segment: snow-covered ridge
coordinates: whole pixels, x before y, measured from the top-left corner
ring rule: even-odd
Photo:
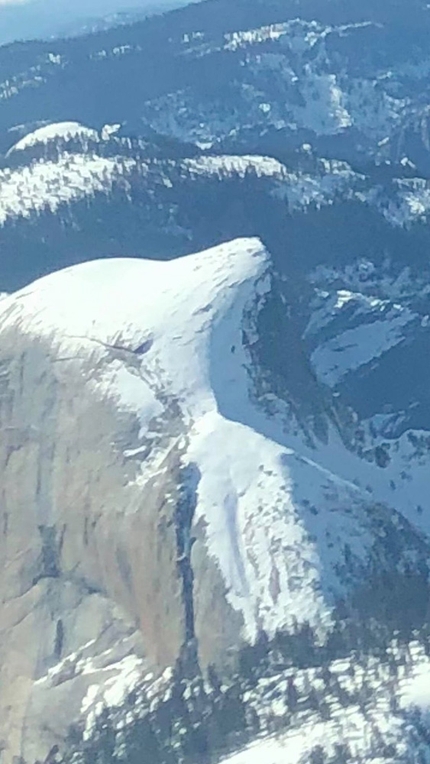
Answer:
[[[288,176],[287,168],[280,162],[272,157],[249,155],[240,156],[228,155],[205,155],[200,157],[191,159],[187,159],[182,162],[184,168],[193,174],[200,175],[214,175],[218,174],[221,177],[225,175],[236,174],[243,178],[248,173],[254,172],[259,177],[270,177],[280,179],[286,179]]]
[[[229,604],[242,615],[244,636],[252,642],[262,627],[272,636],[278,629],[308,622],[321,634],[330,627],[332,606],[337,597],[346,595],[356,576],[364,573],[378,537],[378,522],[391,523],[390,510],[375,510],[371,501],[358,487],[323,468],[309,455],[300,454],[300,439],[296,443],[298,450],[281,445],[269,436],[272,425],[251,398],[248,370],[251,360],[244,339],[244,316],[259,309],[271,285],[268,256],[258,240],[246,238],[177,260],[164,262],[124,259],[102,260],[71,267],[42,279],[0,302],[0,331],[16,326],[26,333],[47,338],[56,352],[82,358],[98,352],[104,368],[90,383],[96,395],[112,396],[118,405],[133,411],[139,417],[142,442],[160,407],[159,391],[178,403],[187,437],[186,461],[197,466],[199,474],[195,525],[205,529],[205,541],[224,578]],[[113,348],[124,348],[136,358],[137,370],[110,356]],[[155,464],[144,459],[138,481],[146,482]]]
[[[20,151],[36,146],[38,144],[45,144],[57,139],[69,140],[78,138],[83,142],[98,141],[98,134],[96,130],[87,127],[77,122],[67,122],[55,123],[46,125],[26,135],[17,142],[9,151],[9,153]]]
[[[40,335],[52,331],[67,344],[74,335],[79,343],[84,339],[110,343],[122,332],[124,341],[130,342],[141,337],[142,327],[159,326],[157,333],[166,341],[162,329],[169,329],[169,334],[175,331],[173,317],[166,312],[165,305],[174,301],[177,317],[182,309],[184,321],[176,329],[191,341],[194,337],[196,326],[208,328],[217,316],[224,301],[231,303],[230,289],[243,283],[253,283],[268,266],[266,253],[260,242],[254,239],[244,239],[217,247],[199,254],[171,261],[160,261],[126,258],[117,258],[83,263],[46,276],[7,298],[5,303],[1,302],[0,319],[2,328],[19,316],[20,322],[28,320],[24,329]],[[201,303],[208,308],[206,318],[198,311]],[[104,311],[105,304],[116,304],[116,311]],[[193,296],[193,302],[187,302],[187,291]],[[80,299],[81,309],[75,311]],[[161,294],[164,298],[164,303],[159,299]]]
[[[55,132],[58,126],[49,126],[29,135],[13,147],[12,154],[37,145],[55,146],[56,140],[74,135],[67,132],[69,124],[76,124],[75,136],[82,147],[77,151],[69,149],[61,152],[58,157],[33,159],[27,164],[0,170],[0,227],[10,218],[25,217],[48,210],[55,211],[62,205],[76,202],[99,193],[109,194],[120,178],[123,186],[145,177],[148,186],[160,183],[175,190],[184,182],[213,177],[221,180],[235,177],[248,180],[269,181],[268,192],[287,201],[290,210],[302,210],[312,205],[318,207],[335,203],[337,199],[351,199],[376,207],[393,225],[405,226],[426,215],[430,207],[428,183],[419,179],[399,181],[385,189],[380,186],[370,189],[365,177],[355,171],[344,161],[319,159],[311,172],[291,168],[270,156],[256,155],[205,154],[198,157],[175,160],[116,154],[120,147],[115,147],[115,156],[103,156],[93,144],[98,133],[75,123],[63,123],[64,131]],[[108,141],[112,133],[119,129],[120,125],[105,126],[101,140]]]
[[[47,210],[55,211],[63,204],[69,204],[100,193],[110,193],[115,182],[122,178],[126,183],[133,173],[146,178],[148,183],[161,181],[165,185],[170,187],[188,179],[193,180],[202,177],[264,179],[272,182],[271,192],[287,200],[291,209],[302,209],[313,203],[319,206],[333,203],[333,195],[343,194],[349,198],[360,179],[345,163],[321,160],[317,176],[291,170],[274,158],[263,156],[205,155],[198,158],[186,159],[177,162],[117,156],[104,158],[91,151],[80,153],[65,151],[56,159],[39,159],[18,168],[0,170],[0,227],[10,218],[25,217]]]
[[[198,158],[183,161],[182,166],[193,176],[202,175],[208,177],[215,176],[221,179],[232,176],[265,179],[271,180],[273,184],[271,191],[273,195],[286,200],[290,210],[306,209],[310,204],[319,207],[332,203],[338,194],[347,198],[357,196],[356,189],[362,178],[349,167],[346,163],[334,160],[320,160],[315,175],[297,170],[292,170],[274,158],[266,156],[205,155]]]
[[[314,47],[318,42],[322,42],[330,34],[344,35],[352,30],[366,28],[374,26],[371,22],[366,22],[347,24],[334,27],[320,24],[316,21],[306,21],[297,17],[288,21],[270,24],[256,28],[234,31],[225,34],[223,49],[233,51],[252,46],[281,41],[284,47],[296,53],[304,53]],[[205,38],[197,33],[190,35],[186,34],[183,38],[183,44],[198,43],[196,49],[200,51],[202,42]],[[207,46],[207,52],[221,49]]]
[[[4,225],[9,218],[28,217],[33,213],[39,213],[46,209],[54,212],[63,204],[79,201],[98,192],[109,192],[116,178],[137,164],[132,159],[104,158],[96,155],[70,154],[66,152],[56,161],[47,161],[41,160],[15,170],[6,169],[0,171],[0,225]],[[143,165],[139,166],[143,172]]]
[[[259,28],[229,33],[225,35],[225,49],[234,51],[240,48],[245,48],[250,45],[256,45],[283,39],[286,46],[304,51],[307,47],[312,47],[318,39],[326,34],[330,31],[329,27],[323,28],[316,22],[311,22],[307,23],[297,19],[292,21],[264,26]]]

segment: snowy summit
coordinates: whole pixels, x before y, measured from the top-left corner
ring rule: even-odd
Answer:
[[[9,153],[20,151],[33,147],[39,144],[47,144],[58,139],[69,140],[78,138],[85,141],[98,141],[98,132],[77,122],[62,122],[60,123],[46,125],[26,135],[17,142],[9,151]]]

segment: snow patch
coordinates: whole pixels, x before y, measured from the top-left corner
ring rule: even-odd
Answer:
[[[426,712],[430,712],[430,663],[419,667],[414,676],[405,683],[403,689],[401,699],[403,707],[407,708],[412,706],[420,709]]]

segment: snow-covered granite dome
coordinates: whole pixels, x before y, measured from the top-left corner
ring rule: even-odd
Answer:
[[[263,632],[267,639],[308,627],[323,641],[335,626],[337,602],[353,597],[370,580],[376,559],[398,574],[411,559],[422,561],[426,546],[398,513],[373,501],[366,491],[323,466],[324,448],[314,451],[297,435],[287,435],[261,406],[253,391],[251,355],[259,343],[258,317],[269,299],[272,279],[267,253],[257,239],[242,239],[171,262],[117,259],[88,262],[47,276],[0,302],[1,360],[7,391],[0,424],[11,433],[5,441],[2,480],[5,512],[10,519],[0,545],[2,565],[1,588],[4,603],[18,597],[20,618],[8,626],[0,655],[7,698],[19,699],[1,710],[5,723],[14,727],[18,740],[25,725],[25,755],[30,761],[44,754],[43,708],[67,691],[69,715],[55,719],[60,735],[74,718],[84,724],[85,740],[90,740],[104,707],[119,707],[127,693],[141,686],[148,671],[173,668],[185,644],[203,669],[214,662],[222,671],[228,655],[257,642]],[[28,639],[27,621],[36,643],[46,645],[35,663],[15,664],[12,655],[16,641]],[[37,714],[20,722],[23,681]],[[399,552],[394,563],[380,531],[381,526],[395,534]],[[101,625],[107,617],[114,625],[107,642]],[[22,458],[28,466],[16,484]]]

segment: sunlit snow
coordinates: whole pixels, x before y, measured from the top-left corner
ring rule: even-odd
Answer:
[[[0,328],[18,323],[24,331],[51,337],[55,348],[74,349],[79,357],[86,351],[108,357],[109,348],[144,348],[137,377],[114,360],[105,363],[94,385],[99,394],[113,396],[118,404],[135,411],[140,419],[142,437],[149,422],[158,412],[158,393],[172,396],[180,407],[188,437],[187,460],[197,465],[201,475],[195,521],[204,525],[209,553],[216,559],[223,576],[231,605],[243,616],[244,633],[252,641],[262,626],[269,634],[295,623],[310,622],[320,634],[330,626],[332,602],[345,590],[344,568],[346,544],[356,565],[365,565],[374,541],[374,512],[364,493],[353,484],[337,477],[335,473],[319,466],[312,454],[306,455],[286,447],[269,437],[272,424],[250,399],[248,368],[250,360],[243,336],[245,314],[256,310],[270,288],[269,257],[258,240],[245,238],[204,252],[169,262],[117,259],[90,262],[52,274],[0,303]],[[141,480],[148,479],[143,461]]]
[[[76,138],[89,141],[98,141],[98,132],[77,122],[62,122],[47,125],[36,130],[28,134],[18,141],[10,150],[10,152],[24,150],[40,143],[45,144],[53,140],[58,139],[70,140]]]

